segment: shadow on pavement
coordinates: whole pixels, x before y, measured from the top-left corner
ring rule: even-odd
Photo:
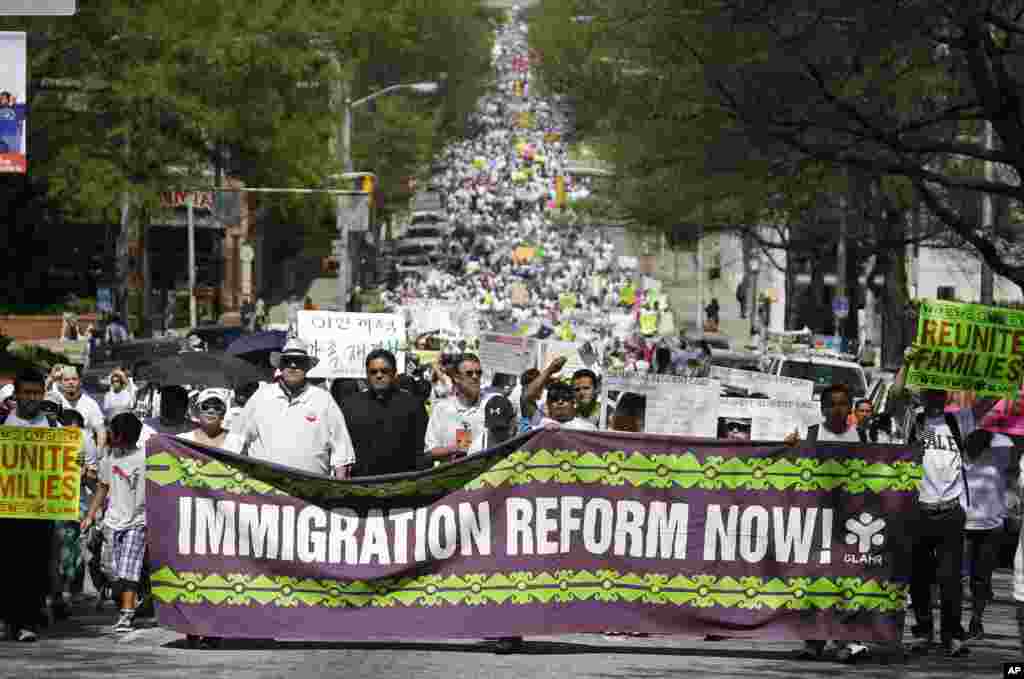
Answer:
[[[648,645],[625,645],[589,644],[574,642],[532,641],[526,640],[520,649],[507,654],[514,655],[553,655],[620,654],[674,656],[679,657],[694,656],[773,660],[773,661],[792,659],[792,651],[741,650],[729,649],[663,647]],[[264,650],[332,650],[448,652],[477,654],[482,653],[492,654],[496,652],[494,644],[483,640],[477,643],[377,641],[323,642],[279,641],[270,639],[224,639],[217,651]],[[186,639],[182,638],[163,645],[163,648],[190,650]]]

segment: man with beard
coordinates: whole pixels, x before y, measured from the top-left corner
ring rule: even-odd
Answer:
[[[399,388],[396,358],[392,352],[377,348],[366,357],[366,379],[370,389],[349,395],[342,400],[341,409],[346,421],[355,451],[356,460],[352,476],[370,476],[414,471],[427,463],[423,455],[427,416],[423,401],[415,395]]]

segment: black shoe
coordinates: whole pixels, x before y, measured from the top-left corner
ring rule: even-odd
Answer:
[[[55,599],[51,606],[51,613],[55,621],[56,620],[65,620],[69,618],[71,614],[71,608],[63,598]]]
[[[980,616],[973,616],[971,618],[967,635],[967,640],[976,640],[984,638],[984,629]]]
[[[515,653],[521,651],[523,647],[523,637],[501,637],[494,639],[488,639],[488,643],[492,645],[493,649],[496,654],[504,654]]]
[[[965,656],[969,654],[970,650],[962,640],[955,638],[943,643],[944,652],[947,657],[956,658]]]

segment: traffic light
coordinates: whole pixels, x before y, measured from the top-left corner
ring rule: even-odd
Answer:
[[[374,194],[375,189],[374,182],[374,178],[367,176],[362,178],[361,186],[360,190],[369,195],[369,205],[371,208],[375,205]]]

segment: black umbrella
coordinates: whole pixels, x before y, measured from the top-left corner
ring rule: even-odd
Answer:
[[[163,385],[201,385],[205,387],[224,387],[235,388],[249,383],[267,380],[271,375],[271,371],[261,369],[236,357],[221,353],[187,352],[166,358],[140,369],[140,378]]]

